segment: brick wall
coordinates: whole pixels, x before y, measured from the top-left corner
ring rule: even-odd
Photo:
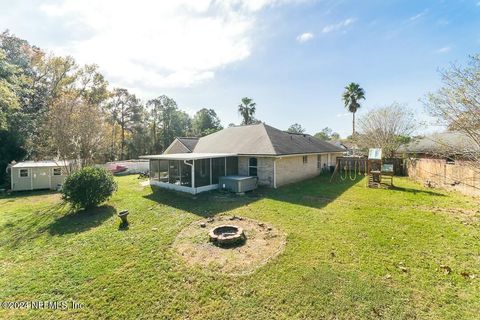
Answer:
[[[306,157],[308,160],[306,164],[303,163],[303,156],[293,156],[277,159],[276,166],[276,172],[277,176],[276,183],[278,188],[279,186],[296,182],[313,177],[319,174],[319,170],[317,168],[317,155],[310,155]]]
[[[258,182],[259,185],[264,185],[273,187],[273,182],[274,166],[273,164],[274,158],[264,157],[257,157],[257,175],[259,179]],[[239,169],[239,175],[249,175],[249,157],[239,157],[239,163],[238,161]]]

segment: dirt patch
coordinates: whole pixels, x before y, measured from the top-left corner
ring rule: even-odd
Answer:
[[[191,224],[181,231],[174,242],[173,246],[188,266],[197,266],[208,272],[222,273],[232,275],[241,275],[251,273],[257,268],[265,264],[282,252],[285,246],[286,236],[271,225],[246,218],[226,216],[218,216],[213,219],[197,221]],[[217,246],[209,241],[209,232],[212,228],[226,224],[235,225],[243,228],[247,240],[241,245],[227,248]]]

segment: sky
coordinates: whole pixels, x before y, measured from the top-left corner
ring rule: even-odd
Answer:
[[[257,104],[256,118],[280,129],[286,129],[293,123],[300,123],[311,135],[328,126],[345,137],[351,133],[351,115],[346,111],[341,98],[344,87],[351,82],[358,82],[366,90],[366,99],[358,113],[358,117],[375,108],[398,102],[414,111],[418,121],[430,124],[432,120],[426,115],[421,99],[441,86],[439,71],[454,63],[465,64],[469,55],[480,53],[480,0],[441,1],[437,0],[406,1],[382,0],[349,1],[345,0],[181,0],[177,1],[131,0],[48,0],[44,1],[0,0],[0,30],[7,30],[52,54],[71,55],[81,64],[96,63],[112,87],[124,87],[145,101],[165,94],[176,100],[179,107],[191,114],[204,107],[215,109],[224,126],[241,121],[236,109],[242,97],[252,97]],[[422,130],[435,132],[438,127],[428,126]]]

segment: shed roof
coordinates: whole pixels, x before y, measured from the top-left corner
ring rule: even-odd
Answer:
[[[57,161],[49,160],[47,161],[26,161],[17,163],[11,167],[14,168],[28,168],[47,167],[57,167],[68,166],[70,162],[66,161]]]

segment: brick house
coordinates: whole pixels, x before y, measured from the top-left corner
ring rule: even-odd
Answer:
[[[322,169],[334,165],[337,157],[342,155],[345,150],[332,144],[315,138],[307,134],[296,134],[285,132],[262,123],[253,125],[229,127],[201,138],[180,137],[175,139],[162,155],[150,155],[141,157],[150,160],[150,184],[166,188],[193,193],[201,192],[218,188],[218,177],[229,175],[254,176],[258,177],[258,184],[276,188],[280,186],[310,178],[319,174]]]

